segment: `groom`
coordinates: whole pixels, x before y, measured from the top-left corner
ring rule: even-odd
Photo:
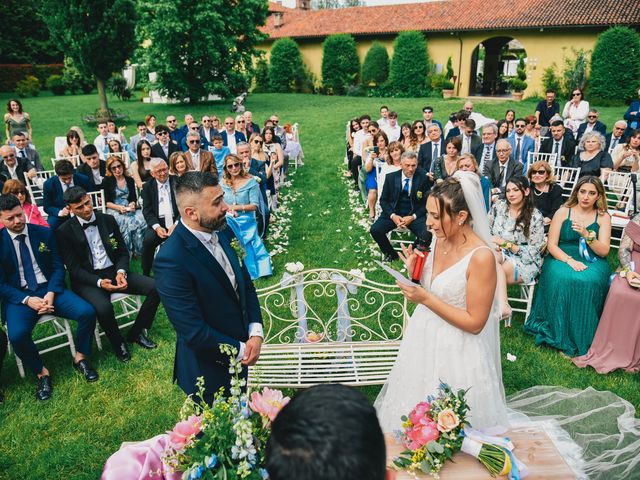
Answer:
[[[261,312],[256,292],[245,266],[241,264],[225,236],[217,233],[226,225],[225,216],[228,209],[217,177],[210,173],[188,172],[177,180],[175,190],[176,199],[181,219],[155,258],[154,267],[156,286],[169,319],[177,331],[174,379],[187,395],[195,393],[197,377],[204,377],[205,399],[209,404],[220,387],[225,387],[227,395],[230,385],[229,360],[219,349],[220,344],[230,344],[238,350],[238,357],[245,367],[257,363],[263,339]]]

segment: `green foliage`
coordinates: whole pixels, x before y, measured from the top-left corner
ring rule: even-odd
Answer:
[[[543,73],[542,81],[544,92],[548,90],[553,90],[558,95],[560,95],[562,91],[562,84],[561,79],[556,72],[557,66],[554,62],[552,65],[546,68]]]
[[[120,74],[115,74],[108,80],[108,87],[110,92],[121,100],[127,101],[131,99],[132,95],[131,90],[127,86],[127,82],[125,78]]]
[[[66,90],[66,86],[63,79],[62,75],[51,75],[46,82],[46,87],[55,95],[64,95]]]
[[[387,81],[389,73],[389,58],[386,47],[379,42],[375,41],[367,53],[364,60],[361,78],[363,85],[380,85]]]
[[[253,63],[253,57],[257,55],[256,45],[266,37],[258,30],[258,26],[265,24],[268,6],[264,0],[244,0],[232,3],[224,0],[204,0],[197,2],[189,0],[140,0],[141,20],[138,24],[139,44],[145,42],[144,59],[150,72],[156,72],[158,77],[156,87],[163,94],[176,99],[188,99],[193,104],[213,93],[228,98],[249,88]]]
[[[590,94],[596,97],[604,99],[615,99],[628,100],[636,98],[637,91],[640,86],[640,37],[637,32],[627,27],[612,27],[599,35],[591,59]]]
[[[255,93],[269,92],[269,65],[265,57],[261,56],[257,59],[254,71],[254,81],[255,83],[253,91]]]
[[[270,90],[277,93],[297,92],[301,90],[302,83],[304,82],[305,74],[304,66],[298,44],[293,40],[289,38],[282,38],[274,42],[271,50],[269,70],[269,82]]]
[[[16,86],[15,93],[18,97],[38,96],[40,92],[40,82],[38,78],[32,75],[29,75],[22,80],[17,82]]]
[[[572,57],[564,55],[563,82],[563,96],[570,97],[571,90],[578,88],[584,90],[586,86],[587,82],[589,59],[590,51],[582,49],[578,50],[572,47],[571,49]]]
[[[421,32],[415,31],[406,31],[400,33],[397,37],[394,43],[394,51],[390,67],[390,83],[394,90],[400,94],[408,96],[423,96],[425,92],[430,84],[428,77],[431,70],[431,64],[429,59],[425,37]]]
[[[527,77],[526,70],[526,65],[524,61],[524,57],[520,56],[517,68],[517,73],[515,78],[510,81],[511,87],[514,92],[522,92],[526,89],[528,85],[526,81]]]
[[[341,95],[345,93],[348,86],[356,84],[360,68],[360,64],[356,49],[356,44],[354,39],[351,35],[345,34],[337,34],[328,36],[323,43],[322,76],[323,87],[326,93],[331,94]]]
[[[95,78],[91,75],[86,75],[80,72],[76,66],[75,63],[71,57],[65,57],[64,61],[63,76],[63,80],[68,90],[73,94],[80,92],[87,94],[91,92],[95,85]]]
[[[430,78],[430,82],[431,90],[435,93],[441,92],[443,90],[453,90],[455,87],[453,82],[447,78],[447,73],[441,73],[439,74],[433,74]]]
[[[448,80],[452,80],[454,76],[454,72],[452,64],[452,58],[453,57],[449,56],[446,67],[446,79]]]

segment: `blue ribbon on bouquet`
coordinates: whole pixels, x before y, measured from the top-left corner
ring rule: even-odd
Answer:
[[[579,252],[582,258],[589,263],[592,263],[596,261],[596,260],[595,256],[591,256],[591,255],[588,248],[586,239],[584,237],[580,237],[579,242]]]

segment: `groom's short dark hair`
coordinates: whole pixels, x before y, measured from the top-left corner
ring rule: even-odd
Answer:
[[[337,384],[328,384],[310,388],[298,394],[276,417],[266,449],[266,467],[270,480],[354,480],[384,480],[386,473],[386,450],[384,438],[375,410],[366,397],[357,389]]]

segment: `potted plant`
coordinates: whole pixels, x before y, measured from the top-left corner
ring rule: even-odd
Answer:
[[[526,70],[525,62],[523,57],[521,56],[518,64],[516,77],[512,79],[510,83],[512,90],[512,98],[515,100],[522,100],[524,91],[528,85],[526,82],[527,77]]]
[[[442,83],[442,88],[443,98],[449,98],[453,97],[454,91],[455,86],[452,80],[454,78],[454,74],[452,66],[452,60],[451,55],[448,59],[446,69],[446,81]]]

